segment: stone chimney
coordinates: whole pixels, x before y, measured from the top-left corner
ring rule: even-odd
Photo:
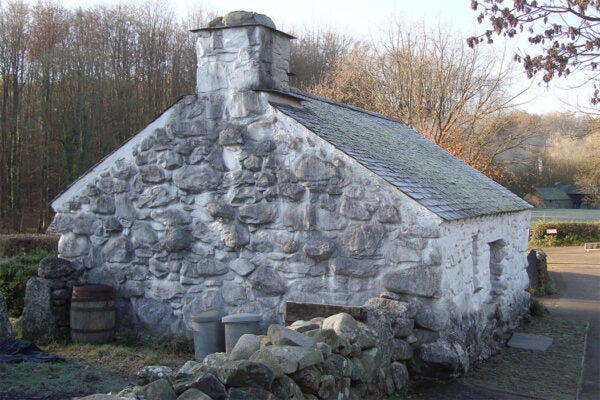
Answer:
[[[201,94],[223,90],[236,91],[261,90],[275,90],[289,92],[288,75],[292,36],[277,30],[272,20],[266,15],[243,11],[235,11],[210,21],[206,27],[193,31],[198,37],[196,46],[198,59],[197,80],[197,93]]]

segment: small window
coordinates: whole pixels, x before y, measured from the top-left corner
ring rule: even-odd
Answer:
[[[472,266],[473,292],[474,294],[480,292],[483,288],[480,281],[479,251],[478,236],[477,234],[472,236],[472,245],[471,254]]]
[[[493,300],[502,295],[504,286],[501,284],[504,268],[504,264],[506,256],[506,242],[503,240],[498,240],[489,243],[490,255],[489,267],[490,271],[490,275],[491,291],[490,296]]]

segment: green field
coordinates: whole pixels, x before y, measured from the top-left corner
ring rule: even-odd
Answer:
[[[536,209],[538,208],[532,210],[532,222],[543,221],[557,221],[580,222],[593,222],[600,221],[600,209]]]

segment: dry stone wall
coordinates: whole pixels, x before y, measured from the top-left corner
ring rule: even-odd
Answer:
[[[407,362],[413,357],[412,338],[412,320],[409,316],[407,304],[387,298],[391,294],[384,294],[385,297],[371,298],[364,306],[368,316],[367,323],[358,322],[348,314],[342,313],[327,317],[315,318],[309,321],[297,321],[288,327],[274,324],[269,326],[264,335],[244,334],[238,341],[229,354],[223,353],[208,354],[201,362],[188,361],[177,373],[166,367],[156,366],[145,367],[137,373],[137,387],[123,390],[112,399],[128,399],[144,398],[149,400],[180,399],[256,399],[303,400],[354,399],[359,400],[378,399],[402,389],[409,381]]]
[[[47,257],[40,261],[38,268],[38,277],[30,279],[27,283],[25,293],[23,314],[18,321],[22,331],[22,338],[42,345],[46,344],[53,340],[63,340],[69,337],[70,329],[69,322],[72,287],[80,274],[68,260],[56,257]]]

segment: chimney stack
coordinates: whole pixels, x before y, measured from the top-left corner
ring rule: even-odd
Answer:
[[[206,27],[193,31],[198,37],[196,46],[198,59],[197,80],[197,90],[198,94],[220,91],[275,90],[289,92],[288,75],[292,36],[277,30],[272,20],[266,15],[243,11],[233,11],[208,23]]]

